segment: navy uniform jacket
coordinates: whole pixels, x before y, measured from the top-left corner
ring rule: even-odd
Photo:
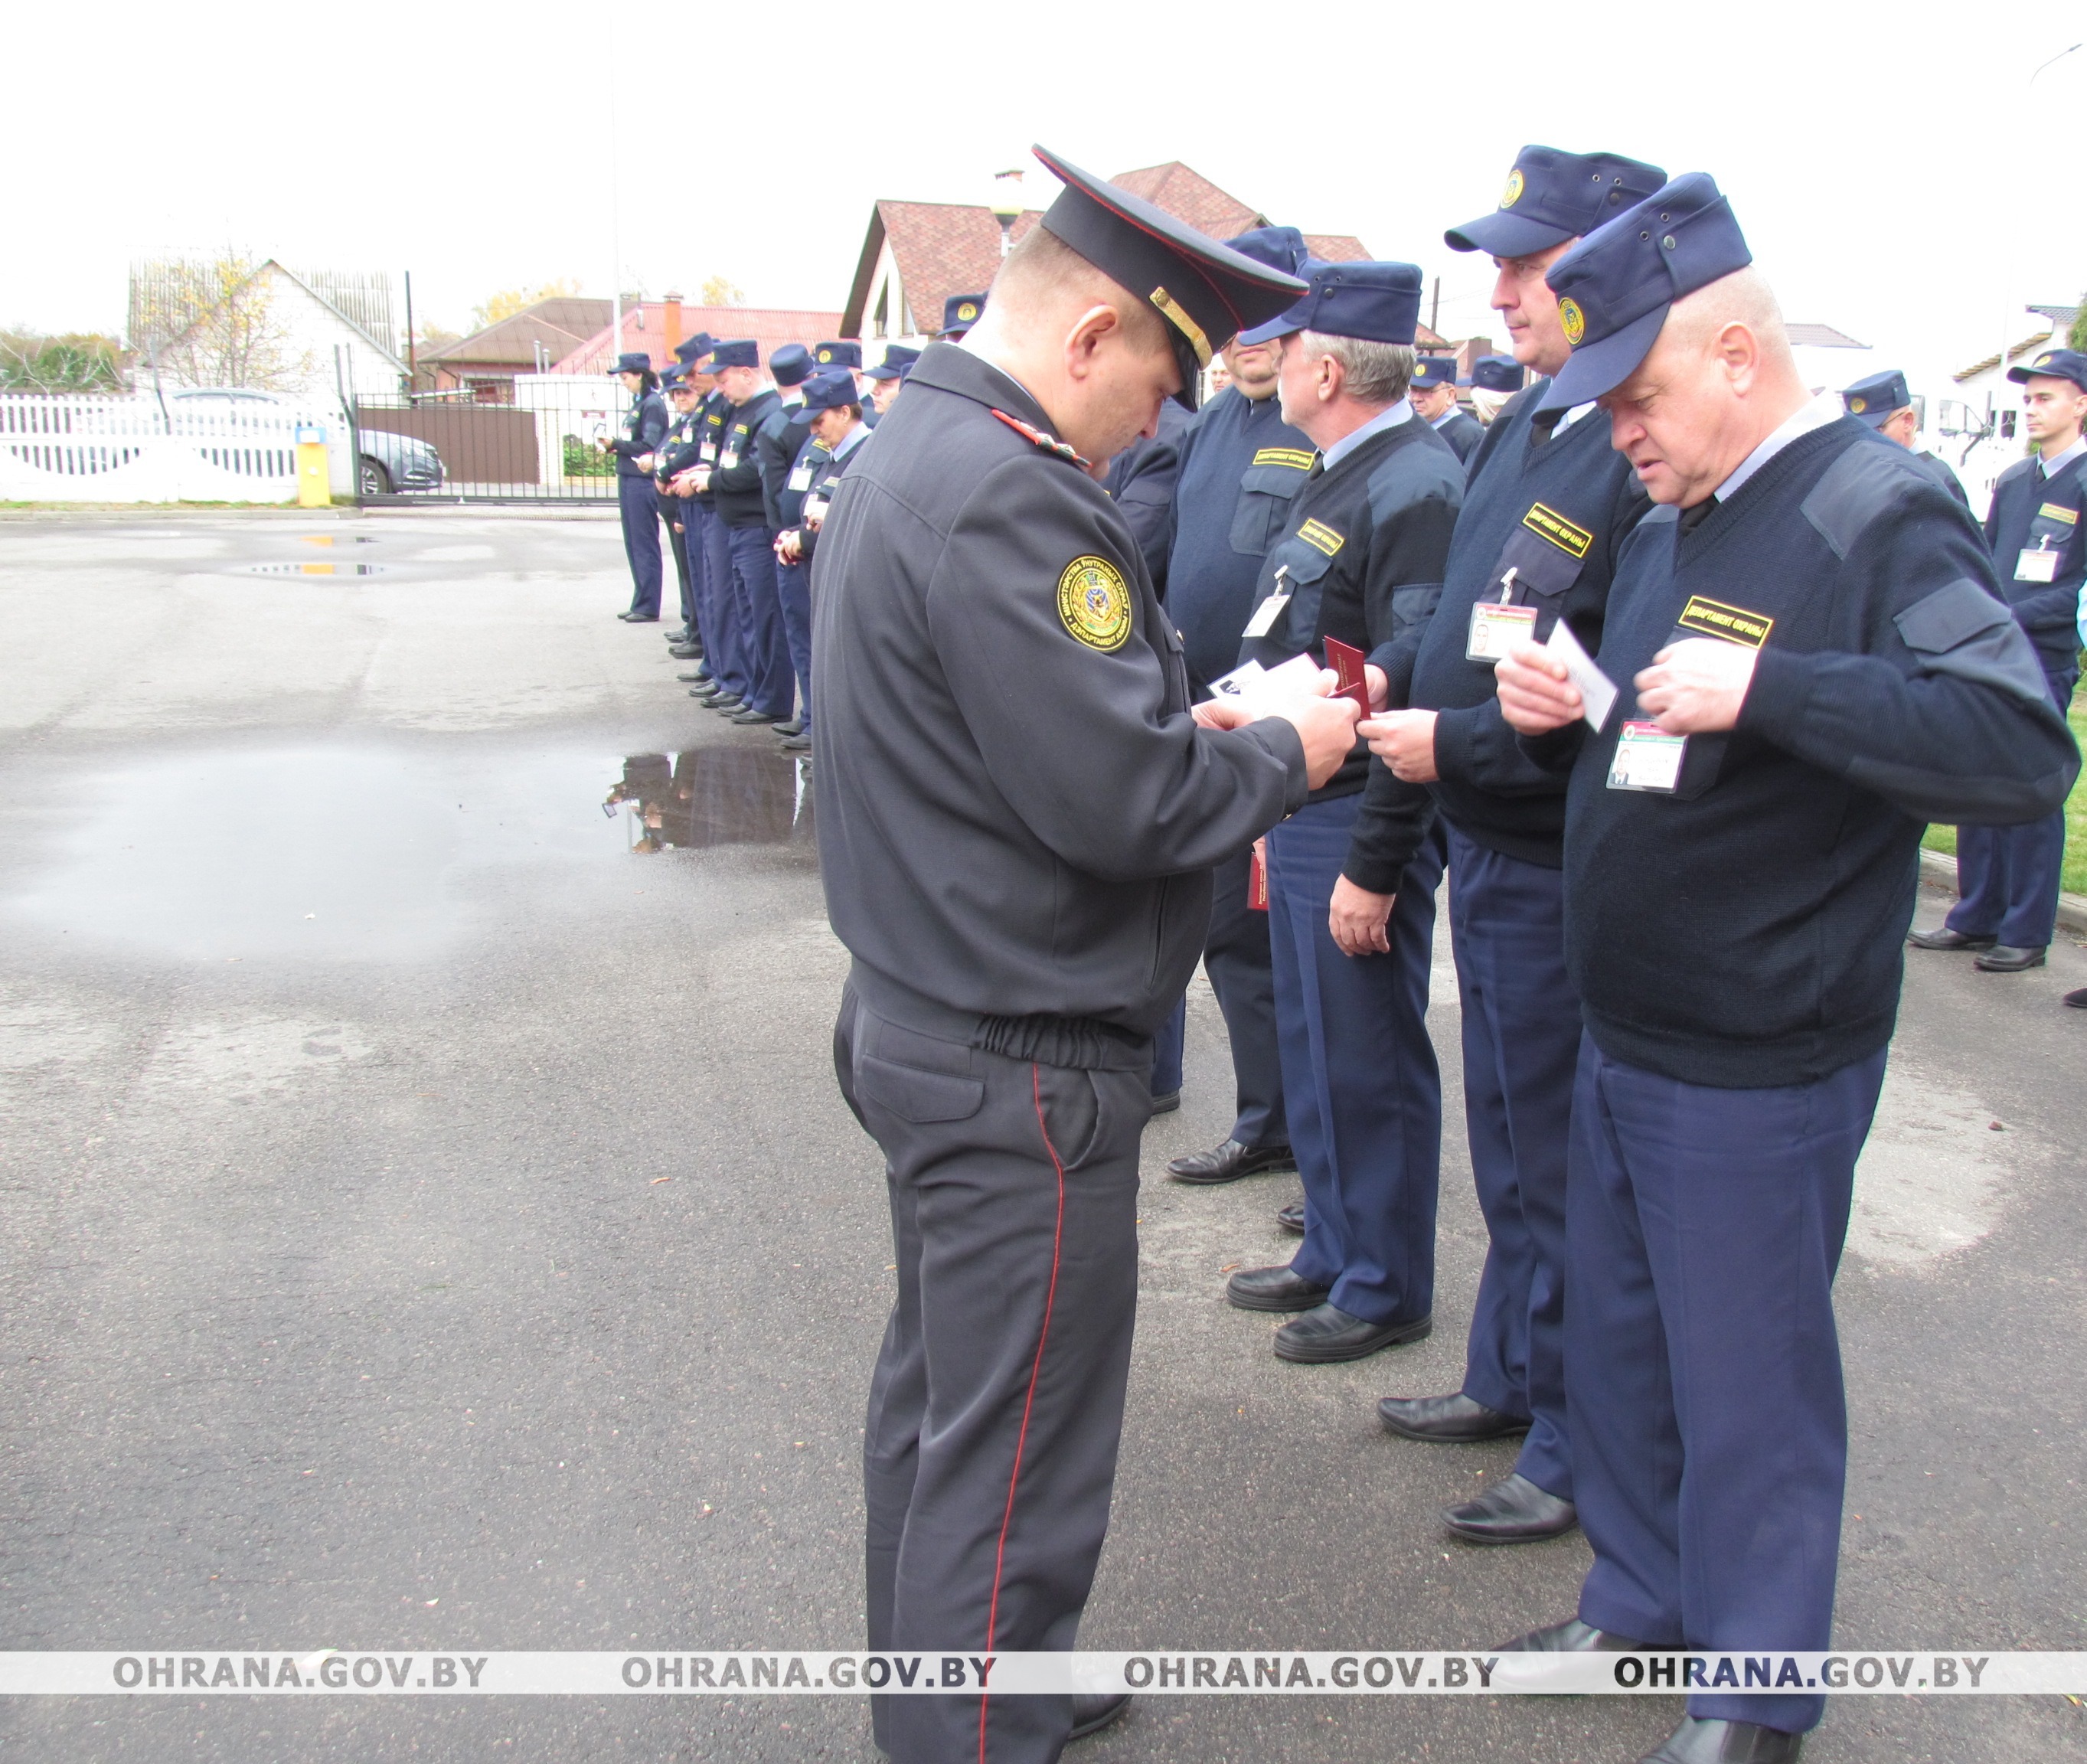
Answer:
[[[1154,438],[1138,438],[1112,460],[1102,485],[1129,523],[1155,586],[1163,596],[1169,527],[1180,468],[1181,439],[1195,418],[1171,398],[1162,405]]]
[[[698,460],[701,463],[715,467],[726,421],[734,408],[722,392],[713,390],[698,408]],[[715,510],[715,498],[714,489],[698,492],[694,500],[706,509]]]
[[[830,505],[839,481],[860,457],[870,437],[866,425],[854,433],[859,438],[839,457],[829,452],[822,443],[814,441],[801,459],[799,473],[805,485],[804,493],[797,499],[800,518],[803,506],[815,498]],[[801,527],[800,532],[800,560],[808,566],[817,549],[823,526],[818,529]]]
[[[804,449],[811,444],[809,424],[804,416],[801,404],[783,404],[779,401],[755,430],[755,447],[766,506],[766,525],[775,533],[796,523],[799,498],[793,498],[786,518],[783,498],[790,493],[788,485],[793,469]]]
[[[731,408],[723,425],[717,463],[711,480],[717,515],[728,528],[765,527],[768,520],[767,503],[754,437],[758,428],[779,405],[779,395],[770,387],[742,404]]]
[[[1304,801],[1308,784],[1300,741],[1281,719],[1227,733],[1195,727],[1181,653],[1122,516],[1067,450],[1049,439],[1044,412],[1017,382],[960,346],[932,343],[915,366],[907,393],[842,476],[822,537],[813,606],[815,790],[829,917],[855,959],[853,984],[866,1006],[890,1019],[945,1035],[950,1011],[980,1019],[981,1045],[1020,1047],[1029,1019],[1081,1019],[1096,1034],[1148,1037],[1168,1015],[1200,956],[1209,916],[1211,870]]]
[[[1463,467],[1441,438],[1407,407],[1407,419],[1365,438],[1330,468],[1311,476],[1291,504],[1288,528],[1263,562],[1257,604],[1286,589],[1291,596],[1265,635],[1243,639],[1239,658],[1271,668],[1307,651],[1325,665],[1324,640],[1334,637],[1368,655],[1416,643],[1443,579],[1446,555],[1463,496]],[[1313,797],[1317,801],[1368,790],[1342,873],[1356,886],[1375,893],[1395,894],[1412,846],[1403,832],[1413,802],[1427,801],[1422,788],[1402,784],[1359,738],[1349,759]]]
[[[621,434],[610,438],[609,446],[617,457],[617,473],[618,476],[642,477],[650,476],[649,468],[640,468],[635,462],[640,456],[655,453],[669,426],[669,412],[656,391],[644,391],[634,395],[625,418]]]
[[[2083,501],[2087,499],[2087,456],[2083,455],[2046,481],[2039,476],[2041,460],[2034,457],[2017,462],[2004,471],[1997,483],[1985,531],[2004,596],[2037,649],[2046,672],[2061,675],[2072,670],[2078,643],[2076,625],[2081,589],[2087,574],[2087,525],[2081,519]],[[2053,581],[2046,583],[2017,579],[2021,551],[2037,549],[2040,545],[2059,554]]]
[[[1487,432],[1487,426],[1458,408],[1436,426],[1436,431],[1450,446],[1461,461],[1468,461]]]
[[[1290,501],[1304,484],[1316,454],[1308,438],[1282,420],[1277,395],[1253,401],[1234,387],[1225,389],[1197,415],[1180,444],[1180,463],[1172,509],[1164,594],[1167,609],[1182,635],[1192,681],[1199,692],[1236,664],[1242,631],[1256,600],[1262,558],[1287,526]]]
[[[1958,476],[1946,463],[1931,451],[1923,451],[1914,455],[1961,504],[1969,509],[1968,496]]]
[[[663,438],[655,456],[655,476],[664,494],[670,478],[697,464],[703,410],[700,405],[685,413],[674,413],[672,422]]]

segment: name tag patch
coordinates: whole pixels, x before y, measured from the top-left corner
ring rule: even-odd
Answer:
[[[2038,514],[2039,518],[2055,520],[2068,526],[2076,525],[2079,517],[2078,510],[2046,502],[2038,508]]]
[[[1329,557],[1336,554],[1345,543],[1344,536],[1316,519],[1308,519],[1299,530],[1298,536]]]
[[[1757,649],[1764,646],[1773,630],[1773,618],[1699,596],[1692,596],[1677,621],[1678,628],[1733,642]]]
[[[1594,540],[1592,533],[1541,502],[1536,502],[1523,517],[1522,525],[1581,561],[1585,559]]]
[[[1261,448],[1254,455],[1252,463],[1254,466],[1277,465],[1291,467],[1301,471],[1308,471],[1315,456],[1309,451],[1280,447]]]

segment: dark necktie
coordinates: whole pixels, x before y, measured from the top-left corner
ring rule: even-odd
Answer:
[[[1717,506],[1717,499],[1714,495],[1683,510],[1679,516],[1679,527],[1683,534],[1692,532]]]

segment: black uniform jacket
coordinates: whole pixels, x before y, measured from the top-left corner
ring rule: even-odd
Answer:
[[[1169,1013],[1201,953],[1210,900],[1210,871],[1305,800],[1306,771],[1296,731],[1278,719],[1223,733],[1194,725],[1183,656],[1122,515],[1048,430],[1046,413],[1018,382],[967,349],[937,342],[920,357],[903,397],[839,481],[814,570],[813,664],[820,690],[814,773],[822,865],[831,924],[855,958],[853,985],[871,1010],[939,1033],[958,1013],[980,1044],[1002,1049],[1076,1042],[1080,1035],[1030,1037],[1023,1027],[1036,1019],[1105,1036],[1147,1037]]]
[[[655,453],[669,426],[670,416],[664,402],[656,391],[644,391],[634,395],[623,420],[621,434],[609,438],[608,447],[617,458],[617,476],[642,477],[649,475],[649,468],[641,468],[636,463],[639,458]]]
[[[717,514],[728,527],[734,528],[762,527],[768,523],[768,506],[754,436],[771,412],[779,407],[779,395],[770,387],[732,410],[724,424],[719,457],[710,482]]]
[[[1451,414],[1436,430],[1456,453],[1460,460],[1467,462],[1487,433],[1487,427],[1467,412],[1459,409]]]

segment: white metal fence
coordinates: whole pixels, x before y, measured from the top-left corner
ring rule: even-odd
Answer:
[[[296,498],[296,430],[314,420],[283,407],[256,403],[250,408],[196,405],[172,399],[163,408],[156,396],[105,397],[82,395],[0,395],[0,502],[284,502]],[[328,438],[337,447],[347,445],[336,421]]]

